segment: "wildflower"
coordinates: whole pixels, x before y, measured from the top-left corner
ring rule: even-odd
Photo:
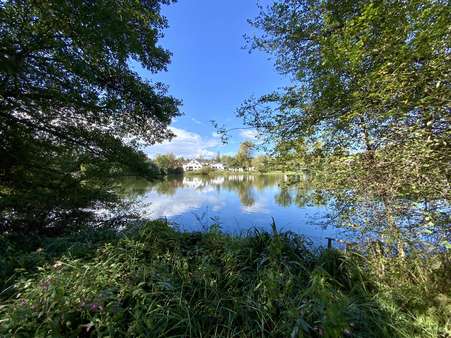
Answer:
[[[102,305],[95,303],[90,304],[90,307],[89,307],[91,311],[95,312],[102,311],[103,309]]]

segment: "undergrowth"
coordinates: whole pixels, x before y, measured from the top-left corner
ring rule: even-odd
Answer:
[[[450,333],[449,323],[450,305],[446,256],[406,258],[402,260],[368,254],[344,253],[333,250],[315,250],[309,247],[303,237],[289,233],[268,233],[255,230],[247,236],[235,237],[223,234],[216,227],[205,233],[181,233],[163,221],[153,221],[118,234],[110,230],[87,231],[56,239],[41,238],[22,243],[11,237],[1,237],[1,253],[0,336],[9,337],[142,337],[438,337],[448,337]]]

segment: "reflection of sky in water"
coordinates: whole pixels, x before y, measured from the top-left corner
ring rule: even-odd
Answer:
[[[218,177],[211,179],[196,177],[186,177],[182,180],[172,182],[166,191],[157,185],[149,188],[142,198],[141,215],[150,219],[165,217],[175,222],[184,230],[202,230],[218,221],[223,231],[236,234],[242,233],[252,227],[256,227],[270,230],[273,216],[279,230],[292,231],[306,235],[318,244],[325,242],[325,237],[331,236],[336,237],[338,230],[332,228],[324,229],[317,224],[326,214],[326,207],[312,206],[299,207],[293,203],[294,199],[293,192],[289,195],[281,196],[281,190],[276,179],[270,179],[266,182],[260,182],[258,176],[256,181],[252,178],[240,176],[234,177]]]

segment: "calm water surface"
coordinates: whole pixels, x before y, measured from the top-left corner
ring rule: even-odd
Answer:
[[[164,217],[177,224],[181,230],[206,230],[213,224],[218,224],[225,233],[242,234],[253,227],[270,230],[273,217],[279,230],[291,231],[308,236],[317,244],[326,244],[326,237],[339,237],[339,230],[332,227],[324,228],[325,217],[328,211],[326,207],[308,202],[312,199],[309,191],[286,187],[287,176],[261,175],[232,175],[215,177],[189,176],[169,179],[161,182],[151,183],[129,179],[123,186],[123,193],[127,200],[137,201],[137,213],[146,218],[154,219]]]

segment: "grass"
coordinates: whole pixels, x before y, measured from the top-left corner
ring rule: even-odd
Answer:
[[[215,227],[204,233],[181,233],[163,221],[153,221],[118,234],[110,230],[88,230],[57,239],[39,238],[20,245],[15,237],[2,236],[2,286],[0,313],[0,337],[95,337],[99,336],[197,337],[446,337],[450,335],[449,320],[450,308],[447,263],[447,256],[421,257],[404,260],[330,250],[312,250],[303,237],[288,233],[268,233],[255,230],[245,237],[234,237],[223,234]]]

